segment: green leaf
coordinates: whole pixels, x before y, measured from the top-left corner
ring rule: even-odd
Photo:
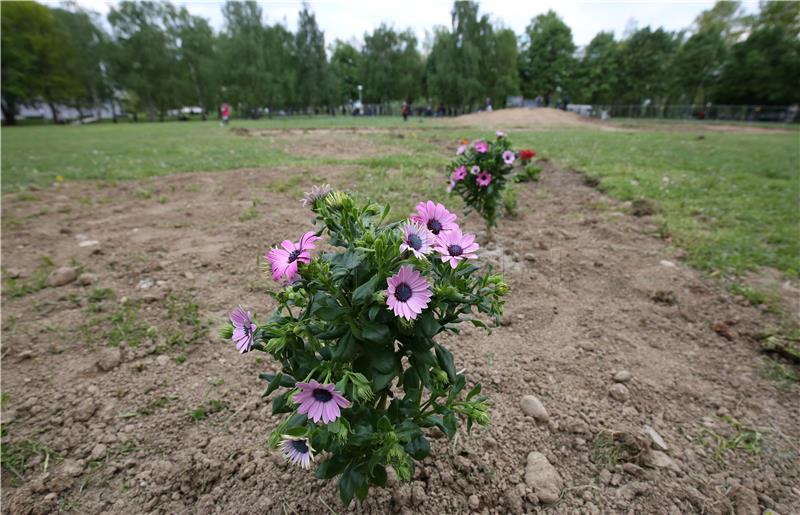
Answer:
[[[288,400],[290,391],[288,391],[274,398],[272,402],[272,415],[283,413],[287,413],[293,411]]]
[[[368,341],[376,343],[387,343],[390,338],[391,340],[392,333],[387,325],[365,320],[361,320],[359,324],[361,331],[361,338]]]
[[[426,438],[420,432],[404,446],[405,450],[416,460],[422,460],[430,454],[430,444]]]
[[[369,302],[377,287],[378,281],[378,274],[371,276],[371,278],[353,291],[352,298],[354,304],[363,304]]]
[[[355,466],[351,463],[344,471],[341,476],[338,484],[340,492],[340,496],[345,507],[347,508],[355,495],[360,499],[364,498],[368,490],[368,485],[366,475],[366,464],[362,463]]]
[[[352,360],[356,355],[359,349],[356,339],[355,339],[350,331],[345,336],[341,338],[333,348],[332,353],[332,360],[339,362],[347,362]]]
[[[443,370],[447,373],[449,381],[452,383],[456,380],[456,371],[454,365],[453,356],[451,352],[440,344],[436,343],[434,347],[438,363]]]
[[[482,388],[481,384],[477,384],[474,388],[470,390],[470,391],[467,395],[466,400],[468,401],[470,400],[477,395],[480,394]]]
[[[420,316],[416,323],[416,327],[420,329],[423,335],[428,338],[432,338],[438,333],[441,328],[441,326],[435,318],[431,311],[427,311]]]
[[[372,472],[371,481],[374,485],[382,487],[386,486],[387,480],[387,475],[385,467],[381,465],[373,467]]]
[[[319,479],[331,479],[342,472],[347,464],[346,460],[340,456],[335,456],[321,463],[316,469],[315,476]]]

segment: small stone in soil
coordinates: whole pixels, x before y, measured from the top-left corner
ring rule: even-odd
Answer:
[[[544,504],[553,504],[559,500],[563,486],[563,482],[558,472],[543,454],[533,450],[527,457],[527,464],[525,470],[525,482],[529,487],[533,488],[540,502]]]
[[[522,410],[526,415],[533,416],[537,421],[546,422],[549,420],[549,415],[545,408],[539,399],[532,395],[526,395],[521,400],[520,405]]]
[[[613,378],[614,381],[618,383],[624,383],[628,382],[631,378],[631,374],[629,371],[625,370],[621,370],[615,374]]]
[[[624,385],[620,383],[615,383],[609,390],[609,395],[617,401],[624,402],[628,400],[630,396],[629,390]]]
[[[59,287],[70,283],[76,280],[78,276],[78,269],[74,267],[60,267],[50,273],[47,280],[47,284],[52,287]]]
[[[652,427],[648,425],[644,425],[643,430],[644,434],[651,440],[655,449],[663,451],[667,451],[668,447],[666,443],[661,436]]]

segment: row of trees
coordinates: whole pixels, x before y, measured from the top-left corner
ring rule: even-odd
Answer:
[[[108,32],[98,15],[75,7],[50,8],[31,2],[7,2],[2,9],[2,108],[6,123],[12,123],[19,104],[43,101],[86,109],[118,98],[129,112],[163,118],[170,108],[197,104],[208,112],[225,100],[245,114],[261,108],[332,109],[358,97],[360,84],[367,104],[403,100],[442,105],[454,112],[480,107],[487,96],[501,104],[508,95],[567,97],[579,103],[640,103],[649,98],[653,102],[790,104],[798,101],[797,78],[800,74],[800,2],[763,2],[757,15],[743,16],[737,2],[720,2],[700,15],[691,28],[676,33],[648,27],[629,31],[620,39],[601,31],[586,48],[576,48],[570,28],[552,11],[534,18],[521,36],[493,22],[489,14],[481,14],[477,2],[458,1],[453,5],[451,27],[435,27],[421,50],[415,33],[381,25],[358,42],[336,41],[327,48],[324,35],[308,6],[303,6],[295,33],[281,23],[265,24],[262,9],[254,2],[229,1],[223,6],[224,28],[217,34],[208,21],[168,2],[121,2],[108,13]]]

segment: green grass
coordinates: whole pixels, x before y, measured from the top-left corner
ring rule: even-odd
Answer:
[[[517,148],[533,148],[559,165],[585,172],[601,189],[622,200],[652,199],[660,209],[656,217],[661,233],[688,250],[690,263],[705,271],[724,276],[734,275],[763,266],[774,267],[790,277],[800,276],[800,135],[797,131],[762,134],[707,133],[702,140],[690,132],[647,131],[648,123],[642,121],[639,132],[585,130],[507,131]],[[275,147],[275,141],[292,137],[282,131],[268,137],[244,137],[215,122],[120,123],[78,127],[23,127],[3,129],[2,182],[3,192],[22,191],[29,185],[48,185],[59,175],[68,180],[81,179],[122,180],[186,171],[211,171],[250,167],[289,167],[301,172],[275,184],[276,189],[296,194],[315,178],[315,167],[324,164],[349,167],[348,182],[354,184],[357,195],[392,204],[394,218],[406,214],[418,198],[446,199],[443,170],[449,160],[446,150],[460,137],[488,137],[493,131],[451,129],[435,119],[414,119],[404,124],[400,118],[315,117],[235,122],[230,127],[290,129],[377,127],[391,132],[360,133],[355,137],[390,148],[384,155],[294,156]],[[247,209],[239,215],[243,222],[253,217],[254,209]],[[10,228],[19,221],[4,216],[4,227]],[[142,188],[136,196],[146,199],[151,192]],[[457,209],[461,205],[451,197],[447,202]]]

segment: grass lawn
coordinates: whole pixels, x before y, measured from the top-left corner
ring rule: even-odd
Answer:
[[[749,134],[707,133],[699,140],[696,132],[647,131],[646,124],[635,132],[607,132],[583,129],[555,130],[546,132],[510,130],[509,135],[517,148],[533,148],[556,163],[598,178],[608,193],[623,200],[652,199],[660,206],[664,230],[689,252],[690,262],[701,269],[733,275],[762,266],[778,268],[790,277],[799,277],[800,267],[800,133]],[[58,175],[67,180],[87,179],[124,180],[183,171],[211,171],[250,167],[287,166],[308,170],[319,164],[350,165],[361,194],[396,203],[395,213],[407,208],[409,192],[429,194],[441,190],[440,199],[445,198],[443,169],[449,160],[442,146],[460,137],[488,137],[488,131],[453,129],[436,120],[412,120],[404,124],[399,118],[297,118],[285,120],[234,121],[233,126],[252,128],[317,128],[372,127],[405,129],[401,138],[387,132],[361,133],[365,141],[387,147],[387,152],[377,156],[299,157],[275,148],[273,138],[240,136],[214,122],[123,123],[75,127],[46,126],[2,129],[2,191],[6,193],[53,182]]]

